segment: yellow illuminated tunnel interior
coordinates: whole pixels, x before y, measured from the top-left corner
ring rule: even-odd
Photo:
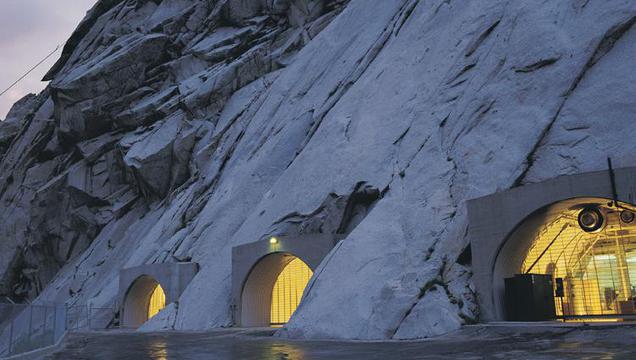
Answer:
[[[311,269],[299,258],[295,258],[285,267],[278,277],[273,287],[271,308],[270,325],[275,327],[284,325],[288,321],[300,302],[303,292],[313,273]]]
[[[150,297],[148,308],[148,320],[154,316],[165,307],[166,297],[165,299],[165,294],[161,286],[157,284],[152,293]]]
[[[635,314],[636,288],[636,222],[633,215],[635,209],[627,204],[613,206],[604,203],[588,214],[582,217],[582,207],[571,206],[548,218],[537,231],[520,269],[521,273],[544,274],[552,275],[555,286],[558,279],[563,281],[563,296],[555,298],[555,307],[558,315],[573,316],[605,316]],[[592,227],[585,229],[585,223],[594,224],[596,220],[599,225],[598,229]],[[600,214],[601,220],[595,218]]]

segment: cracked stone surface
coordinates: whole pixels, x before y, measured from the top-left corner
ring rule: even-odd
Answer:
[[[453,0],[394,0],[369,3],[365,0],[229,0],[207,1],[165,0],[100,0],[66,43],[61,58],[45,77],[52,82],[40,95],[29,95],[15,105],[0,129],[0,295],[19,301],[53,301],[106,307],[115,305],[119,269],[154,262],[195,261],[202,268],[178,301],[143,329],[198,330],[230,326],[231,247],[285,232],[300,233],[328,229],[345,235],[315,273],[314,281],[294,317],[278,335],[299,338],[372,339],[415,339],[441,335],[480,318],[470,278],[470,264],[458,259],[468,244],[465,200],[561,175],[605,169],[607,155],[619,166],[632,166],[634,149],[636,74],[630,67],[636,54],[636,3],[627,0],[550,2],[493,0],[466,3]]]

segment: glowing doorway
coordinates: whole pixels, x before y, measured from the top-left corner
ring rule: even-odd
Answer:
[[[310,267],[301,259],[289,253],[280,252],[270,254],[263,257],[254,264],[243,283],[240,301],[241,313],[239,325],[245,327],[265,327],[270,326],[279,327],[288,322],[300,303],[304,292],[313,273]]]
[[[148,308],[148,320],[154,316],[165,307],[166,298],[163,290],[161,286],[157,284],[150,297]]]
[[[136,279],[130,287],[126,295],[123,306],[122,327],[137,328],[161,311],[166,305],[166,295],[163,289],[157,280],[150,276],[142,275]]]
[[[270,325],[275,327],[283,325],[288,322],[300,302],[304,290],[313,274],[310,268],[299,258],[295,258],[287,265],[279,275],[273,288],[272,295],[272,300],[270,320]]]

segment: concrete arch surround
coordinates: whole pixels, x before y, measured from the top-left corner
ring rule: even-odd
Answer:
[[[120,307],[120,312],[121,326],[127,328],[136,328],[143,324],[147,319],[147,310],[150,297],[152,292],[157,284],[161,285],[164,291],[166,298],[166,305],[178,300],[182,293],[198,271],[198,264],[194,263],[162,263],[158,264],[148,264],[136,267],[124,269],[120,271],[119,283],[119,292],[118,296]]]
[[[279,243],[273,244],[267,239],[235,247],[232,252],[232,285],[233,317],[235,325],[243,327],[266,327],[270,325],[270,316],[272,289],[277,278],[286,265],[294,259],[298,258],[307,264],[314,272],[338,240],[332,235],[318,234],[320,235],[303,235],[290,237],[284,236],[277,237]]]
[[[504,314],[502,292],[503,278],[510,275],[522,260],[523,249],[530,245],[526,243],[532,229],[544,221],[548,215],[562,207],[568,207],[581,202],[597,203],[613,197],[609,171],[600,171],[573,175],[562,176],[542,182],[508,190],[488,196],[468,201],[469,235],[472,253],[473,279],[479,302],[482,321],[505,321]],[[636,197],[636,167],[615,169],[615,180],[617,191],[617,199],[622,202],[633,204]],[[514,236],[516,242],[507,242],[515,232],[520,233],[526,232],[525,236]]]

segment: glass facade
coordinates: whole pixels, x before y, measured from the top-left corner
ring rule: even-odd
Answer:
[[[613,206],[608,203],[591,208],[583,206],[574,206],[548,217],[546,222],[538,229],[520,269],[521,273],[548,274],[553,276],[555,287],[555,305],[558,315],[571,316],[601,316],[626,315],[635,313],[636,287],[636,222],[633,217],[633,211],[624,204]],[[563,285],[561,291],[557,287],[561,280]]]
[[[150,297],[148,308],[148,320],[154,316],[165,307],[166,297],[165,299],[165,294],[161,286],[157,284],[152,293]]]
[[[304,290],[313,274],[312,270],[299,258],[294,258],[283,270],[279,275],[273,287],[271,308],[270,323],[271,326],[282,326],[288,321],[300,302]]]

